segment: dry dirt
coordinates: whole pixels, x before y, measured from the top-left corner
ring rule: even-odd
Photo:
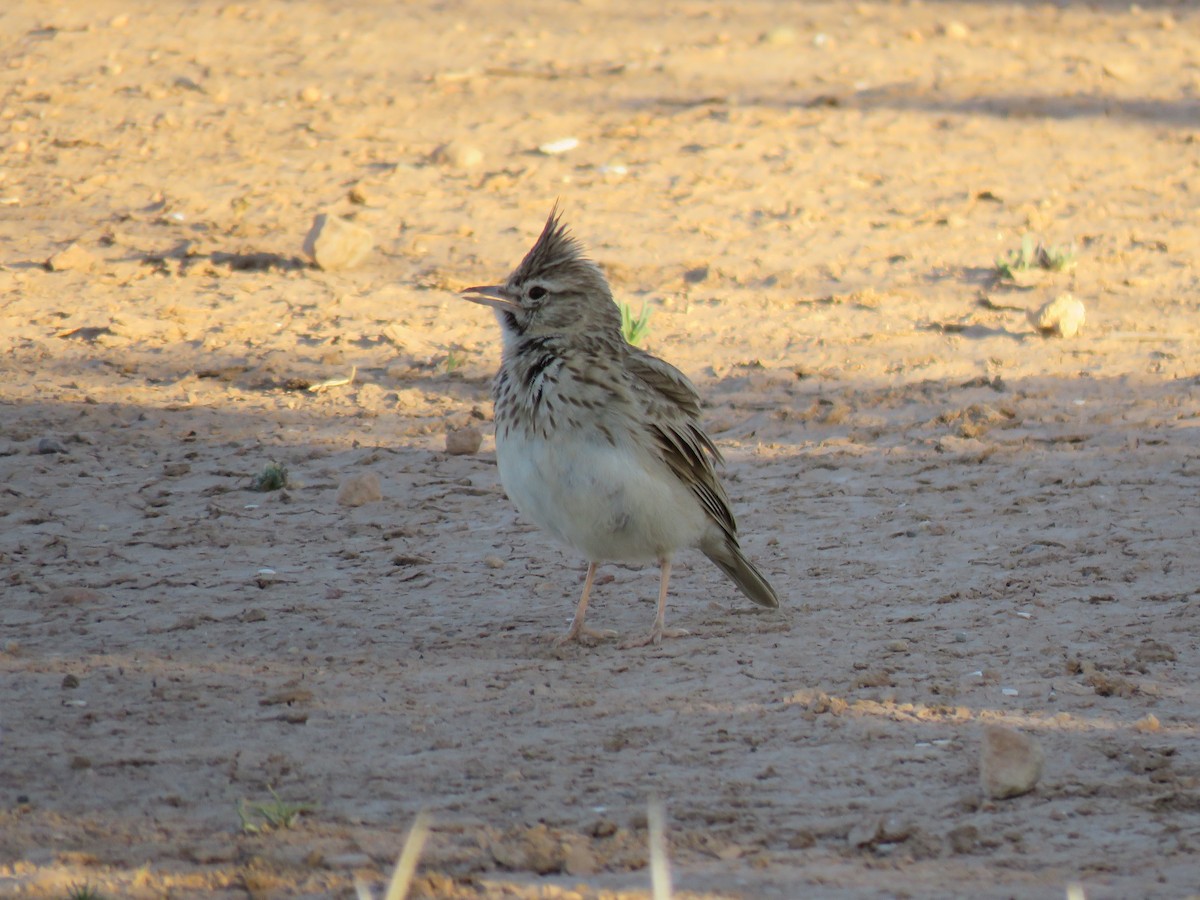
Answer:
[[[1200,574],[1196,562],[1200,507],[1200,13],[1192,2],[684,2],[667,14],[640,2],[43,2],[8,0],[0,11],[0,725],[0,894],[57,898],[83,883],[113,897],[352,897],[355,873],[379,886],[418,809],[435,817],[417,893],[440,898],[646,896],[646,799],[664,799],[675,883],[681,897],[1058,897],[1076,881],[1090,898],[1185,897],[1200,893]],[[583,562],[521,522],[497,483],[487,392],[499,345],[494,320],[455,291],[503,277],[526,250],[556,199],[625,302],[652,312],[646,346],[692,375],[704,395],[747,547],[785,598],[778,614],[752,609],[698,553],[678,558],[668,620],[692,632],[659,648],[553,647],[579,592]],[[984,801],[977,778],[983,724],[1004,723],[1040,738],[1048,759],[1036,791],[1011,800]],[[606,566],[591,621],[632,636],[651,624],[657,570]],[[336,273],[312,268],[299,250],[314,214],[346,215],[372,231],[376,247],[361,266]],[[994,262],[1024,238],[1076,248],[1076,268],[997,280]],[[1070,340],[1033,333],[1024,313],[1067,291],[1086,305],[1086,326]],[[338,505],[338,485],[367,471],[380,477],[383,498],[357,507]],[[288,830],[258,828],[271,791],[307,809]],[[476,422],[486,435],[478,454],[448,456],[445,431]],[[250,490],[270,461],[287,466],[285,490]],[[548,155],[537,148],[568,137],[579,146]]]

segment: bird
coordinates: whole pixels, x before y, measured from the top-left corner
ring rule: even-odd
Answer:
[[[660,577],[656,616],[650,633],[623,644],[623,648],[653,645],[688,632],[665,627],[665,610],[673,555],[683,548],[698,548],[729,577],[745,596],[762,607],[778,608],[780,599],[766,577],[741,550],[735,516],[714,467],[724,458],[700,424],[701,398],[694,384],[674,366],[629,343],[623,334],[621,315],[606,277],[566,226],[556,203],[534,245],[503,283],[465,288],[463,298],[492,308],[502,333],[501,365],[492,383],[497,464],[503,488],[522,516],[589,560],[582,591],[568,630],[557,639],[557,644],[616,636],[584,625],[596,569],[601,562],[659,563]]]

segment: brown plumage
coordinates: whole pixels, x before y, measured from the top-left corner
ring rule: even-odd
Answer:
[[[470,288],[465,297],[494,308],[503,333],[503,360],[493,385],[498,463],[504,488],[522,514],[589,559],[589,569],[572,624],[560,643],[595,633],[583,625],[596,566],[602,561],[637,562],[657,560],[662,568],[657,613],[651,634],[631,644],[659,643],[664,635],[665,606],[672,554],[683,547],[698,547],[731,578],[748,598],[765,607],[778,607],[778,597],[763,574],[740,550],[735,519],[714,467],[722,456],[700,425],[701,400],[693,384],[675,367],[629,344],[622,335],[620,313],[604,275],[567,230],[555,210],[534,245],[503,285]]]

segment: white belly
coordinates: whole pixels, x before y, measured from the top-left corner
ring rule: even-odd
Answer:
[[[692,492],[669,471],[665,465],[632,448],[615,448],[602,439],[597,444],[569,434],[553,441],[511,433],[496,442],[500,476],[506,492],[521,514],[593,561],[643,562],[669,556],[676,550],[698,544],[710,523]]]

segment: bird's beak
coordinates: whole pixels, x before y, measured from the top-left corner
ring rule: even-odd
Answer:
[[[470,301],[489,306],[502,310],[512,312],[518,312],[520,308],[519,304],[510,298],[506,292],[504,286],[497,285],[495,286],[478,286],[468,288],[461,292],[463,297]]]

